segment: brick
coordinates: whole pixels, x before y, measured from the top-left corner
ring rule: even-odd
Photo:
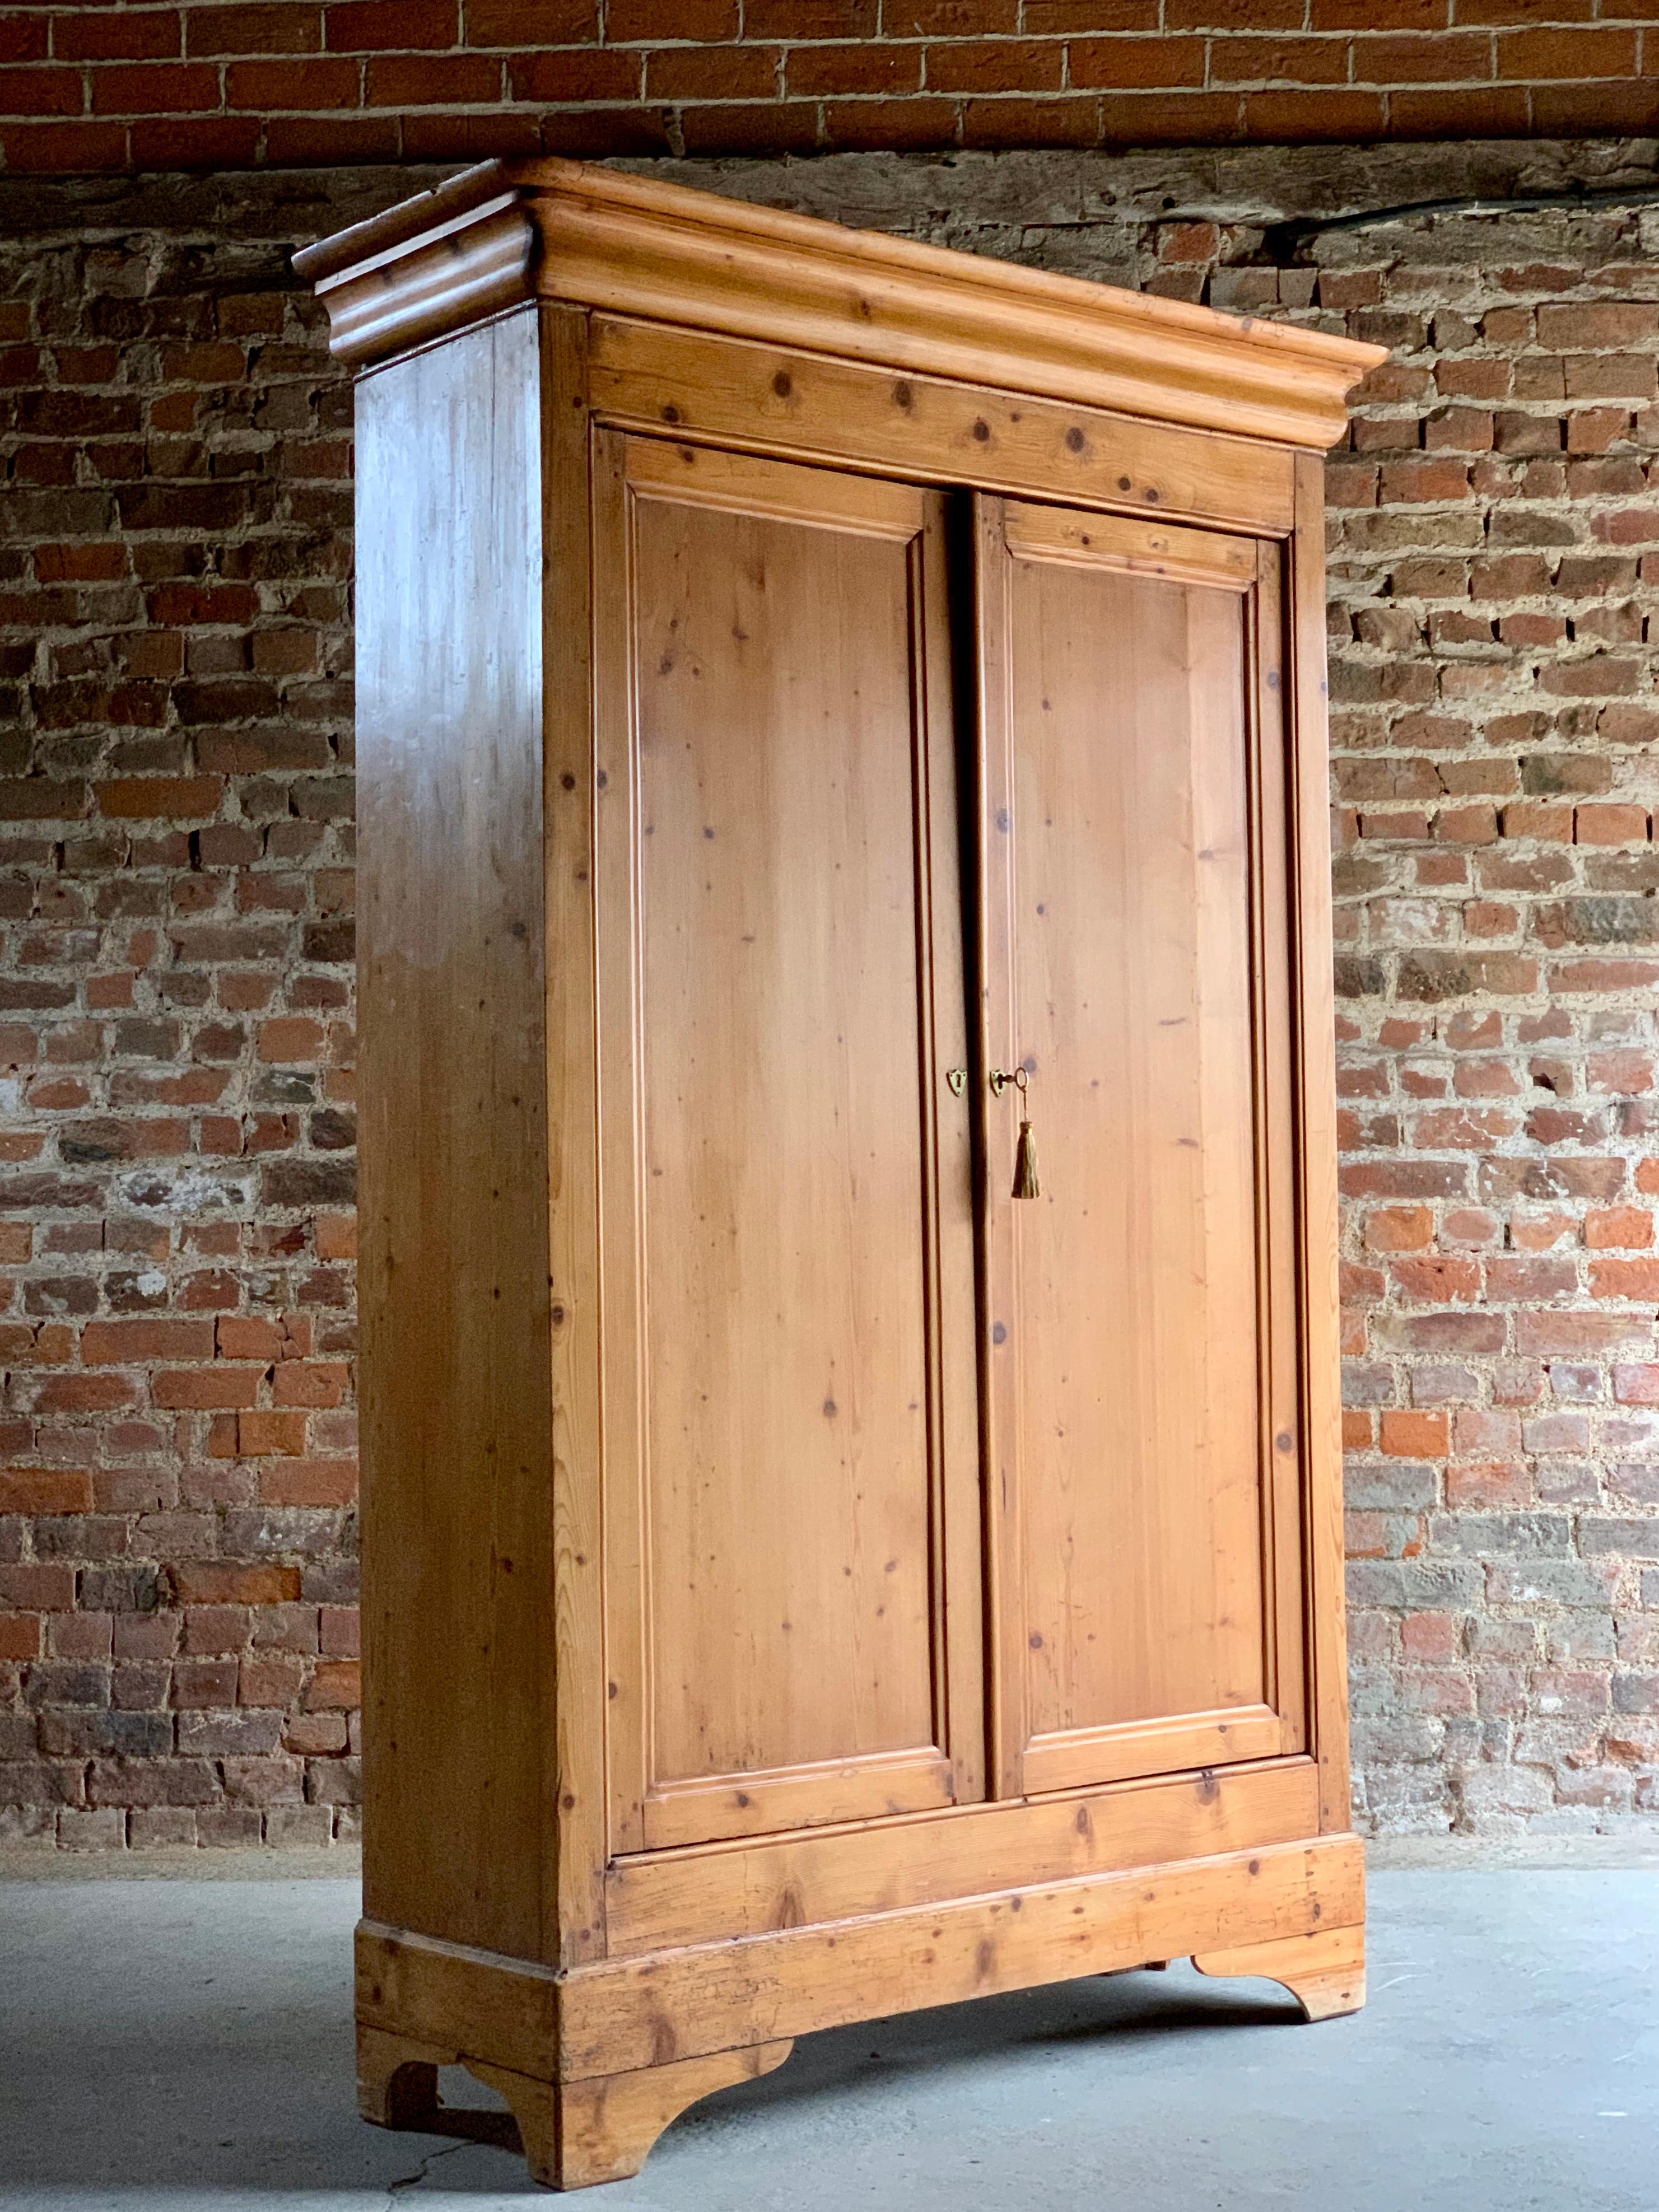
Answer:
[[[333,58],[313,55],[301,60],[266,60],[232,63],[226,71],[227,101],[232,108],[268,111],[289,109],[313,111],[357,106],[360,97],[360,64],[348,56]]]
[[[1364,1238],[1368,1249],[1380,1252],[1399,1252],[1421,1249],[1430,1243],[1433,1231],[1433,1215],[1427,1206],[1381,1207],[1371,1209],[1365,1217]]]
[[[1447,1508],[1456,1510],[1481,1510],[1509,1506],[1522,1507],[1533,1502],[1534,1480],[1527,1464],[1520,1460],[1476,1461],[1449,1465],[1444,1480]]]
[[[1572,29],[1507,31],[1498,40],[1498,74],[1502,77],[1538,82],[1564,79],[1612,79],[1634,74],[1637,65],[1636,34],[1632,29],[1576,26]]]
[[[1514,1316],[1516,1349],[1545,1356],[1590,1354],[1628,1345],[1647,1345],[1653,1334],[1652,1317],[1604,1311],[1522,1312]]]
[[[159,1371],[152,1377],[151,1390],[155,1404],[162,1408],[195,1411],[252,1407],[255,1403],[261,1377],[258,1371],[244,1368],[171,1369]]]
[[[1212,83],[1288,83],[1304,86],[1346,82],[1348,74],[1348,44],[1346,40],[1304,38],[1236,36],[1214,40],[1211,47],[1210,74]]]
[[[327,1031],[323,1024],[306,1018],[288,1018],[263,1024],[259,1035],[258,1056],[264,1061],[283,1063],[311,1061],[321,1055],[327,1043]]]
[[[40,1655],[44,1622],[40,1616],[30,1613],[0,1612],[0,1661],[27,1662],[35,1659]]]
[[[1223,19],[1212,9],[1236,4],[1236,0],[1210,0],[1195,7],[1195,0],[1168,0],[1168,9],[1161,17],[1158,0],[1024,0],[1023,21],[1026,31],[1042,35],[1122,32],[1152,32],[1166,26],[1170,29],[1212,28]],[[1288,0],[1258,0],[1261,9],[1273,8],[1280,19]],[[790,0],[766,0],[769,5],[790,4]],[[1293,21],[1302,20],[1298,7]]]
[[[1058,41],[1001,40],[995,42],[958,42],[930,46],[926,51],[927,84],[929,91],[963,94],[1057,91],[1065,81],[1065,49]],[[797,79],[795,66],[805,52],[791,56],[791,89],[806,89]]]
[[[278,1454],[297,1455],[305,1452],[309,1419],[304,1411],[265,1411],[252,1410],[240,1413],[238,1425],[238,1449],[240,1455],[250,1456]]]
[[[92,8],[64,14],[52,25],[52,53],[59,61],[85,61],[161,59],[176,57],[181,52],[180,18],[176,9],[149,9],[139,12]],[[9,38],[0,42],[0,53],[7,60],[39,60],[46,58],[45,23],[32,27],[31,52],[15,51]]]
[[[88,1365],[130,1364],[155,1360],[212,1357],[213,1325],[207,1322],[157,1317],[119,1322],[89,1322],[81,1334],[80,1357]]]
[[[270,1606],[291,1601],[300,1596],[301,1574],[298,1568],[204,1561],[182,1563],[173,1571],[179,1601],[187,1604]]]
[[[278,1322],[258,1316],[224,1316],[216,1323],[216,1350],[222,1358],[238,1360],[255,1359],[266,1364],[283,1358],[291,1344],[284,1327]]]
[[[538,42],[555,46],[595,40],[599,34],[599,0],[465,0],[465,37],[470,46],[504,46],[523,47]],[[757,36],[769,35],[763,27],[751,20],[750,28]],[[750,18],[755,15],[755,0],[751,0]]]
[[[366,104],[405,109],[471,104],[486,105],[500,99],[503,72],[499,58],[485,55],[419,55],[372,57],[366,70]],[[634,95],[632,85],[625,97]]]
[[[258,1475],[258,1492],[261,1503],[276,1507],[329,1508],[350,1505],[356,1497],[357,1474],[356,1461],[349,1458],[325,1459],[292,1457],[271,1459],[261,1465]]]
[[[457,0],[331,0],[325,11],[325,42],[331,51],[337,52],[447,48],[455,43],[459,26]]]
[[[0,1468],[0,1514],[44,1515],[74,1515],[91,1512],[94,1502],[91,1474],[84,1471],[54,1468]]]
[[[100,811],[107,817],[124,819],[186,818],[213,815],[223,800],[223,783],[216,777],[137,777],[119,780],[98,786],[96,796]]]
[[[1576,842],[1607,846],[1642,845],[1649,842],[1650,828],[1648,811],[1643,806],[1627,804],[1580,805],[1574,810]]]
[[[311,0],[231,0],[231,4],[190,7],[185,21],[186,51],[194,58],[218,58],[253,54],[308,55],[316,53],[322,46],[322,8]]]
[[[204,114],[220,105],[218,72],[210,65],[160,62],[100,67],[88,72],[94,113],[138,116],[162,113]]]
[[[319,1661],[304,1698],[305,1710],[311,1712],[355,1708],[362,1703],[360,1668],[356,1661]]]
[[[1196,87],[1204,83],[1206,50],[1202,39],[1166,35],[1157,39],[1115,38],[1073,40],[1069,47],[1069,82],[1078,88],[1106,88]]]
[[[823,130],[826,143],[838,149],[894,148],[927,150],[954,145],[958,135],[958,109],[952,100],[927,97],[910,99],[876,100],[856,99],[827,103],[823,111]]]
[[[1638,1258],[1599,1257],[1589,1262],[1589,1284],[1593,1296],[1612,1299],[1659,1300],[1659,1258]]]
[[[1009,33],[1018,27],[1018,0],[884,0],[882,26],[884,34],[898,37],[995,33]]]
[[[289,1360],[276,1366],[272,1376],[272,1395],[275,1405],[329,1409],[344,1403],[350,1384],[350,1369],[343,1363]]]
[[[1379,35],[1358,37],[1352,41],[1352,80],[1356,84],[1396,85],[1424,82],[1465,86],[1478,83],[1492,75],[1491,42],[1485,37],[1462,33],[1435,35]],[[1478,128],[1472,119],[1468,126],[1473,134]]]
[[[1393,1410],[1382,1413],[1379,1427],[1381,1449],[1386,1454],[1413,1458],[1443,1456],[1449,1448],[1447,1416],[1443,1413]]]

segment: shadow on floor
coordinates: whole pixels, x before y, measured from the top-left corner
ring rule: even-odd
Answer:
[[[803,2038],[782,2069],[708,2098],[667,2130],[639,2179],[604,2187],[593,2212],[1098,2212],[1108,2203],[1153,2212],[1654,2212],[1659,2195],[1659,1877],[1650,1871],[1385,1873],[1373,1885],[1371,2004],[1362,2015],[1306,2028],[1291,1996],[1271,1984],[1202,1980],[1188,1965],[999,1996]],[[354,2112],[349,1941],[358,1897],[351,1882],[82,1882],[0,1887],[0,2212],[386,2212],[411,2197],[468,2211],[549,2202],[529,2184],[497,2099],[457,2072],[442,2087],[483,2118],[443,2136],[366,2127]]]

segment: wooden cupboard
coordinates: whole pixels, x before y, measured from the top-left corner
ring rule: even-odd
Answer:
[[[688,2102],[781,2061],[797,2033],[897,2009],[1191,1954],[1206,1972],[1277,1978],[1315,2018],[1363,1999],[1363,1868],[1346,1800],[1319,459],[1374,349],[875,236],[603,170],[542,161],[487,166],[302,254],[357,383],[367,1861],[357,1984],[362,2109],[384,2124],[438,2127],[437,2068],[459,2061],[510,2100],[537,2178],[566,2187],[629,2172]]]

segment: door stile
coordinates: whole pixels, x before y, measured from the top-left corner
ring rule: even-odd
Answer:
[[[635,553],[625,435],[599,428],[592,434],[595,570],[609,585],[594,596],[596,1036],[601,1112],[600,1297],[604,1318],[601,1419],[606,1632],[605,1725],[611,1856],[644,1848],[643,1781],[650,1768],[649,1564],[645,1401],[646,1274],[639,1261],[643,1234],[639,1173],[642,1114],[636,1045],[640,1031],[639,852],[633,633]]]
[[[951,1760],[957,1803],[981,1797],[985,1790],[985,1632],[981,1583],[983,1541],[979,1415],[977,1245],[974,1177],[974,1058],[967,989],[968,907],[963,896],[956,640],[953,633],[947,496],[927,495],[924,526],[911,548],[912,629],[915,678],[915,805],[922,878],[917,902],[926,1230],[933,1357],[930,1457],[935,1478],[933,1512],[936,1738]],[[961,1095],[950,1087],[952,1070],[967,1071]]]
[[[1289,971],[1292,928],[1290,897],[1290,760],[1286,740],[1282,541],[1264,539],[1258,545],[1255,587],[1248,601],[1247,731],[1251,828],[1250,905],[1259,1250],[1259,1349],[1263,1588],[1267,1702],[1281,1717],[1284,1753],[1301,1751],[1307,1742],[1304,1630],[1304,1425],[1301,1418],[1294,1064],[1294,993]]]
[[[1004,541],[1006,501],[997,495],[974,495],[974,565],[977,695],[976,786],[973,798],[976,879],[974,917],[979,996],[971,1089],[976,1139],[981,1308],[980,1331],[987,1535],[984,1576],[987,1597],[989,1794],[1000,1799],[1024,1794],[1024,1750],[1031,1735],[1025,1673],[1015,1656],[1023,1628],[1023,1528],[1017,1480],[1018,1363],[1007,1314],[998,1312],[1000,1302],[1017,1302],[1018,1240],[999,1178],[1012,1176],[1013,1150],[1001,1126],[1007,1113],[992,1110],[988,1071],[1015,1066],[1018,1014],[1012,951],[1016,924],[1012,818],[1014,780],[1010,619],[1011,568]]]

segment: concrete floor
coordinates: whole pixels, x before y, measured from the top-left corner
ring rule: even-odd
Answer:
[[[641,2176],[583,2200],[611,2212],[1076,2212],[1121,2206],[1144,2212],[1653,2212],[1659,2204],[1659,1869],[1446,1868],[1380,1872],[1372,1885],[1371,2004],[1363,2015],[1306,2028],[1273,1984],[1202,1982],[1188,1966],[995,1999],[808,2039],[778,2074],[713,2099],[669,2130]],[[411,2200],[458,2208],[548,2203],[507,2149],[371,2130],[352,2111],[348,1940],[357,1900],[351,1881],[81,1881],[0,1885],[0,2206],[43,2212],[355,2212]]]

